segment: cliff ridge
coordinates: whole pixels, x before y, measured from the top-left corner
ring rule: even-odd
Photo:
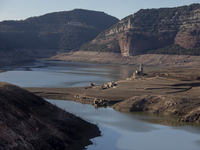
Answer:
[[[199,48],[200,44],[200,8],[200,4],[190,4],[192,5],[172,8],[148,9],[142,9],[134,14],[127,17],[123,19],[109,29],[108,29],[101,33],[92,41],[84,45],[81,50],[92,51],[105,51],[109,52],[111,51],[120,53],[124,56],[128,56],[147,53],[151,51],[152,54],[155,50],[168,46],[173,45],[178,45],[188,51],[192,49]],[[98,47],[103,47],[103,49],[98,50]]]

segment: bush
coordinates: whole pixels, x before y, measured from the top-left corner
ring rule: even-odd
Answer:
[[[176,54],[181,55],[200,55],[200,47],[195,48],[191,49],[186,49],[177,44],[172,44],[174,45],[167,46],[163,48],[160,48],[156,50],[151,50],[146,53],[153,54],[167,54],[178,55]]]

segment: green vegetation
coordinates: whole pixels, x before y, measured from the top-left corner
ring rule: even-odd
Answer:
[[[25,20],[25,22],[30,23],[32,23],[43,26],[44,28],[42,29],[46,29],[47,28],[42,25],[46,24],[48,26],[68,24],[68,22],[72,21],[75,22],[79,22],[88,26],[93,27],[102,31],[108,28],[119,21],[118,19],[102,12],[93,11],[80,9],[75,9],[71,11],[67,11],[51,13],[42,16],[36,17],[32,17]]]
[[[0,51],[10,51],[14,50],[12,46],[4,44],[0,42]]]
[[[189,6],[184,6],[172,8],[168,8],[152,9],[142,9],[138,11],[138,12],[134,14],[134,17],[130,16],[127,18],[125,19],[130,19],[131,22],[134,27],[138,27],[139,28],[137,29],[145,32],[156,33],[162,30],[178,30],[181,24],[182,26],[183,21],[188,21],[188,17],[194,15],[191,13],[194,13],[193,10],[198,9],[200,9],[200,4],[193,4]],[[186,18],[181,18],[184,16]]]
[[[200,47],[198,47],[191,49],[187,49],[183,48],[177,44],[172,44],[174,45],[166,46],[166,47],[155,50],[146,51],[148,52],[146,53],[153,54],[165,54],[180,55],[200,55]]]
[[[192,36],[200,36],[200,30],[194,29],[196,30],[194,30],[190,32]]]
[[[199,22],[198,13],[200,8],[200,4],[191,4],[193,5],[170,8],[148,9],[142,9],[132,15],[130,15],[123,19],[119,22],[108,29],[102,32],[97,37],[94,41],[99,41],[95,44],[89,44],[83,48],[85,50],[94,51],[121,52],[118,50],[119,42],[124,35],[129,35],[125,44],[133,45],[134,48],[134,44],[141,48],[135,49],[136,53],[149,53],[176,54],[195,55],[199,55],[200,44],[197,39],[194,49],[187,49],[183,48],[178,45],[175,45],[175,38],[178,32],[182,32],[191,31],[190,35],[186,34],[184,35],[191,39],[194,35],[196,39],[200,37],[200,31],[198,30],[200,26]],[[108,46],[111,41],[113,41],[114,45],[112,49]],[[137,43],[145,44],[145,46],[141,45],[141,46]],[[182,37],[182,38],[184,42],[184,37]],[[102,43],[104,44],[97,44]]]
[[[119,21],[117,18],[108,15],[102,12],[91,11],[79,9],[74,10],[70,11],[52,13],[37,17],[32,17],[22,21],[6,21],[0,22],[0,41],[3,43],[10,43],[8,44],[15,48],[26,49],[54,49],[71,50],[79,48],[82,44],[90,41],[96,37],[100,32],[108,28]],[[78,22],[80,25],[69,25],[68,22]]]
[[[105,44],[84,44],[81,48],[81,50],[88,51],[104,52],[110,52],[121,53],[119,43],[118,45],[118,41],[112,41],[112,42]]]
[[[174,40],[178,32],[191,31],[190,35],[200,37],[199,23],[198,14],[196,14],[200,8],[200,4],[192,4],[192,5],[173,8],[147,9],[141,9],[133,15],[128,16],[120,21],[116,18],[108,15],[102,12],[91,11],[78,9],[66,12],[60,12],[52,13],[37,17],[32,17],[22,21],[6,21],[0,22],[0,50],[6,50],[14,48],[27,49],[54,49],[70,51],[71,50],[80,49],[86,51],[110,52],[121,53],[119,42],[124,35],[129,35],[127,42],[131,45],[136,42],[141,43],[146,43],[145,47],[136,53],[184,54],[187,55],[199,55],[200,43],[195,42],[196,47],[192,49],[186,49],[174,44]],[[91,44],[87,43],[94,39],[99,42]],[[73,23],[78,23],[78,25],[74,25]],[[72,25],[68,23],[72,21]]]

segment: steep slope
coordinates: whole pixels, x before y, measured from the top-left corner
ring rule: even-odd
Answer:
[[[28,54],[28,53],[24,51],[20,51],[16,50],[11,46],[6,44],[4,44],[0,42],[0,67],[3,67],[13,65],[18,65],[31,62],[34,61]]]
[[[147,9],[146,10],[142,9],[136,13],[125,18],[107,30],[98,35],[99,36],[92,41],[82,46],[81,50],[90,51],[95,51],[118,52],[123,54],[123,56],[127,56],[146,53],[150,51],[153,52],[157,49],[172,45],[177,46],[184,49],[185,53],[191,49],[195,49],[199,52],[200,42],[200,4],[191,4],[193,5],[173,8]]]
[[[67,51],[79,48],[82,44],[91,40],[95,38],[99,33],[108,28],[119,21],[118,19],[102,12],[100,12],[78,9],[70,11],[58,12],[52,13],[37,17],[32,17],[25,20],[19,21],[6,21],[0,22],[0,41],[3,43],[7,43],[16,49],[29,49],[33,50],[33,54],[40,53],[41,50],[51,49],[52,55],[57,53],[60,50],[67,50]],[[49,53],[47,51],[44,55]]]
[[[0,149],[7,149],[11,150],[18,149],[23,150],[27,149],[32,150],[46,149],[50,150],[59,149],[63,150],[67,149],[71,150],[82,149],[87,145],[92,143],[88,140],[100,134],[100,132],[96,126],[89,123],[77,117],[62,110],[51,104],[39,97],[31,93],[16,86],[1,82],[0,85],[0,134]]]

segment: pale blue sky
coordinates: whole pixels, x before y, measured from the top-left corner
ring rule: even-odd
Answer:
[[[121,19],[127,16],[136,12],[141,9],[152,8],[169,7],[173,7],[192,4],[193,3],[200,3],[200,0],[0,0],[0,21],[5,20],[19,20],[34,16],[39,16],[50,12],[67,11],[72,10],[76,8],[88,9],[89,10],[102,11],[106,13],[116,17],[119,19]]]

